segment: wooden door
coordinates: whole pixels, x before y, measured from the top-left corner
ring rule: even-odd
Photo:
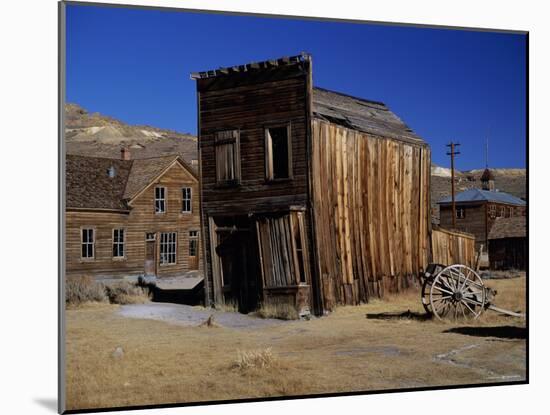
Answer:
[[[156,275],[156,271],[157,271],[156,267],[157,263],[156,258],[156,241],[155,234],[148,233],[146,236],[145,262],[144,265],[144,272],[146,276],[152,276]]]
[[[189,241],[188,264],[188,270],[198,270],[198,258],[199,248],[198,231],[189,231]]]

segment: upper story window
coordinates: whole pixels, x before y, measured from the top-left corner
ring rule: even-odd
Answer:
[[[459,219],[464,219],[465,217],[465,208],[458,207],[457,209],[456,207],[456,218]]]
[[[291,128],[290,123],[271,127],[265,128],[265,174],[267,180],[287,179],[292,178],[292,161],[291,138]]]
[[[192,188],[188,187],[183,187],[182,190],[182,212],[186,213],[190,213],[192,210]]]
[[[496,211],[496,206],[494,204],[490,204],[492,205],[489,205],[489,215],[492,219],[496,218],[497,214]]]
[[[166,188],[164,187],[156,187],[155,190],[155,213],[162,213],[166,212],[166,201],[165,197],[166,193]]]
[[[240,165],[240,137],[239,130],[226,130],[216,132],[214,146],[215,144],[216,176],[216,180],[218,184],[238,184],[241,178]]]
[[[116,258],[123,258],[125,255],[124,249],[125,237],[125,233],[123,228],[119,228],[121,229],[113,229],[113,257]]]
[[[95,230],[92,228],[85,228],[81,230],[81,257],[88,259],[93,259],[95,255]]]

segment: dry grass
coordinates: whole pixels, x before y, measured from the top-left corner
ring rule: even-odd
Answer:
[[[228,312],[238,312],[238,305],[236,302],[232,301],[228,301],[223,304],[219,304],[215,306],[215,309],[219,311]]]
[[[511,328],[521,332],[525,324],[524,320],[500,316],[489,311],[477,322],[441,322],[399,318],[387,320],[365,318],[366,314],[409,311],[423,313],[418,292],[385,301],[376,301],[356,307],[341,307],[327,317],[295,321],[247,331],[221,327],[214,330],[176,325],[152,320],[126,319],[117,314],[118,306],[110,304],[67,310],[67,402],[70,409],[201,401],[401,388],[495,382],[525,379],[525,340],[520,337],[505,337]],[[501,307],[525,309],[525,278],[508,280],[493,280],[486,282],[499,291],[494,304]],[[118,346],[124,350],[124,357],[115,360],[112,355]],[[458,329],[469,329],[471,334],[461,334]],[[240,370],[238,362],[249,368]],[[270,363],[262,368],[262,360]]]
[[[79,277],[75,277],[67,278],[65,286],[65,299],[67,306],[78,306],[84,303],[91,302],[106,302],[108,299],[105,292],[105,288],[103,284],[96,282],[91,276],[83,276]]]
[[[123,305],[128,304],[142,304],[151,300],[151,296],[147,289],[126,281],[121,281],[121,282],[110,284],[105,287],[108,298],[111,303]]]
[[[273,354],[271,346],[267,348],[258,350],[244,351],[238,351],[237,358],[234,362],[232,366],[241,370],[245,370],[253,368],[262,369],[268,369],[274,366],[277,362],[277,360]]]
[[[260,308],[256,313],[257,316],[261,318],[267,319],[271,318],[275,319],[288,320],[295,320],[299,319],[299,315],[296,309],[292,306],[287,303],[275,303],[266,303],[262,304]]]

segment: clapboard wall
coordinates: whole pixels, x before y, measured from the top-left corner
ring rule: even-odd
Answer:
[[[312,151],[313,207],[315,223],[315,241],[318,261],[317,270],[321,280],[321,289],[325,309],[332,309],[336,303],[355,304],[376,297],[383,296],[385,292],[397,292],[413,284],[416,278],[426,267],[429,256],[430,217],[429,213],[430,149],[426,144],[418,144],[369,135],[315,118],[312,122]]]

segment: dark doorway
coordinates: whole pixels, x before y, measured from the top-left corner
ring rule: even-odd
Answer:
[[[219,256],[221,264],[221,278],[224,300],[226,304],[236,304],[240,313],[247,313],[256,310],[259,304],[261,286],[260,279],[259,260],[255,237],[247,217],[234,217],[230,218],[216,219],[218,225],[216,230],[217,238],[216,254]]]

